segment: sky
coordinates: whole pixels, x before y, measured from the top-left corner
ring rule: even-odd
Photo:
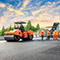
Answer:
[[[28,22],[30,20],[33,26],[37,26],[35,25],[38,24],[38,22],[41,28],[45,28],[47,26],[52,26],[54,22],[60,22],[60,0],[0,0],[0,29],[1,31],[3,25],[6,29],[7,28],[11,25],[13,27],[14,26],[14,22],[17,21],[23,21]]]

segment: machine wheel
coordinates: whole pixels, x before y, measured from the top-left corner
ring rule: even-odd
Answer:
[[[28,39],[32,40],[33,39],[33,35],[32,35],[28,37],[30,38]]]
[[[7,40],[5,41],[9,42],[11,41]]]
[[[17,41],[21,40],[20,39],[20,36],[14,36],[14,40]]]
[[[4,39],[5,40],[6,40],[5,36]]]
[[[8,42],[10,41],[5,38],[4,39]]]

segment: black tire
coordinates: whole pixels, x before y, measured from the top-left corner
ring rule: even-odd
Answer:
[[[31,35],[30,37],[29,35],[29,40],[32,40],[33,39],[33,35]]]
[[[21,40],[20,39],[20,36],[14,36],[14,40],[17,41]]]
[[[8,43],[10,41],[8,40],[4,37],[4,41],[5,39]]]
[[[4,39],[5,40],[6,40],[5,36]]]
[[[8,42],[10,42],[10,40],[5,40]]]

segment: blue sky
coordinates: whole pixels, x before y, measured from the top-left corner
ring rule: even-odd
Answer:
[[[0,0],[0,29],[3,27],[1,26],[5,26],[5,28],[9,27],[11,24],[13,26],[14,25],[14,21],[22,21],[20,20],[28,22],[28,20],[30,20],[32,24],[32,25],[36,26],[37,23],[41,24],[40,25],[40,27],[45,28],[46,26],[50,26],[51,25],[55,22],[60,22],[60,1],[58,0]]]

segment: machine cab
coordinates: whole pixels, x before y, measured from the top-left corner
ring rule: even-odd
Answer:
[[[14,28],[17,29],[21,30],[23,32],[25,30],[23,25],[21,26],[19,25],[23,24],[26,24],[26,22],[18,21],[20,22],[14,22]]]

